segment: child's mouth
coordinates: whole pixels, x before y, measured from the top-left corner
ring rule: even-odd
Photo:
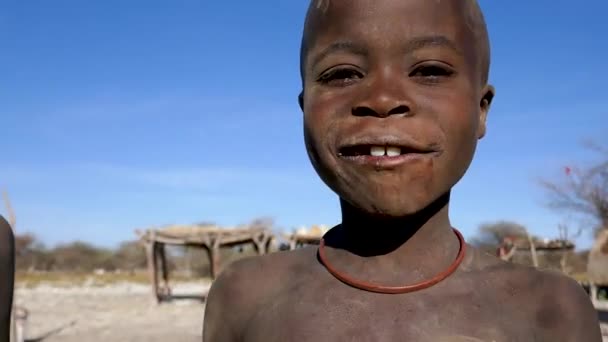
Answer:
[[[414,153],[421,153],[421,151],[417,151],[403,147],[399,146],[395,146],[367,145],[357,145],[355,146],[351,146],[345,147],[340,149],[339,155],[343,157],[373,156],[374,157],[394,157],[399,156],[403,154]]]
[[[437,153],[433,151],[425,151],[405,146],[383,145],[356,145],[352,146],[347,146],[339,149],[338,157],[362,165],[372,166],[377,169],[392,169],[406,163],[429,158],[435,156]]]

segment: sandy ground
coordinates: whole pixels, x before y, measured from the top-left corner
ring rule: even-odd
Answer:
[[[78,287],[68,288],[42,285],[32,289],[17,288],[16,299],[18,304],[27,308],[29,313],[26,337],[29,342],[73,342],[77,341],[96,342],[108,341],[127,342],[158,342],[162,341],[179,342],[188,342],[201,341],[204,304],[201,300],[179,299],[157,305],[152,302],[149,286],[130,284],[116,284],[104,287]],[[207,292],[210,285],[203,283],[187,283],[174,285],[174,295],[199,295]],[[604,341],[608,342],[608,322],[601,327],[605,334]]]
[[[201,341],[204,306],[202,300],[180,299],[158,305],[153,303],[149,286],[127,284],[102,287],[60,288],[49,286],[40,286],[33,289],[16,288],[16,303],[28,309],[29,313],[26,330],[26,337],[28,341],[61,342],[85,341],[90,342],[112,341],[127,342],[154,342],[158,341],[185,342]],[[174,294],[192,295],[206,293],[208,289],[207,284],[175,284]]]

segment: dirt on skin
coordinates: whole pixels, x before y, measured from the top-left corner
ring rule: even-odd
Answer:
[[[56,342],[73,342],[77,341],[98,342],[106,341],[129,342],[154,342],[158,341],[185,342],[201,342],[204,307],[204,302],[199,299],[178,299],[158,305],[154,304],[149,286],[125,283],[103,286],[60,287],[49,285],[42,285],[31,288],[16,288],[16,304],[27,309],[29,314],[26,329],[26,339],[33,341]],[[207,293],[210,284],[189,283],[174,285],[173,293],[177,295],[190,296],[194,295],[201,296]]]

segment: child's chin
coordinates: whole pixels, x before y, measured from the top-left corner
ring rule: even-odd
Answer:
[[[384,198],[386,199],[377,199],[376,201],[369,203],[358,203],[355,205],[365,212],[372,216],[375,216],[387,218],[400,218],[410,216],[422,211],[429,203],[422,201],[415,201],[411,199],[408,200]]]

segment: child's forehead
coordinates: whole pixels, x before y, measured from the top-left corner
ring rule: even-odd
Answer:
[[[393,38],[393,42],[418,36],[446,36],[461,49],[476,55],[484,74],[484,83],[489,63],[489,44],[483,16],[476,0],[312,0],[307,13],[302,43],[301,58],[306,58],[310,49],[317,50],[337,39],[367,39],[376,42]]]
[[[437,0],[314,0],[309,9],[307,21],[313,25],[306,25],[313,31],[312,36],[337,32],[369,36],[374,32],[393,32],[400,35],[415,34],[424,34],[430,31],[446,31],[454,33],[473,26],[466,22],[470,17],[458,3],[469,0],[455,0],[442,2]]]
[[[382,46],[391,42],[397,44],[403,44],[414,38],[429,36],[440,36],[445,37],[452,42],[452,46],[463,45],[469,38],[467,33],[469,25],[464,23],[465,15],[461,12],[457,14],[453,4],[459,0],[454,0],[449,4],[439,4],[434,0],[315,0],[308,17],[308,47],[314,50],[323,49],[325,45],[332,44],[337,40],[365,42],[369,43],[369,47]]]
[[[394,9],[408,9],[424,7],[442,10],[450,10],[470,8],[469,4],[475,0],[452,0],[448,1],[436,0],[314,0],[310,3],[309,10],[309,14],[313,13],[318,14],[327,14],[329,13],[343,15],[347,15],[361,9],[363,9],[370,14],[374,14],[377,9],[390,7]]]

